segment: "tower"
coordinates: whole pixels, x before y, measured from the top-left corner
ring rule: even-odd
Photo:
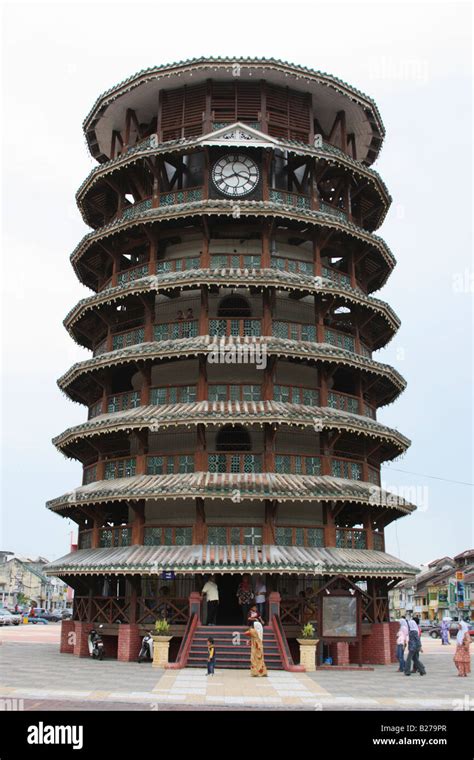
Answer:
[[[75,625],[100,621],[133,628],[154,619],[166,596],[167,614],[176,632],[183,631],[190,613],[188,596],[202,587],[204,573],[219,575],[222,622],[235,623],[235,586],[241,573],[265,575],[268,588],[280,596],[280,619],[289,636],[302,621],[301,593],[309,583],[314,590],[339,575],[364,589],[364,617],[374,625],[388,621],[387,586],[415,572],[415,568],[385,552],[384,527],[415,508],[404,500],[387,498],[380,486],[380,465],[404,452],[410,441],[377,420],[378,409],[395,400],[406,384],[398,372],[375,357],[397,331],[400,321],[390,306],[374,295],[388,279],[396,260],[376,231],[390,206],[390,194],[373,168],[385,132],[376,106],[370,98],[334,77],[275,60],[199,59],[142,71],[100,96],[83,124],[88,146],[98,163],[77,191],[77,204],[90,230],[70,256],[78,279],[93,291],[70,311],[64,323],[72,338],[91,351],[91,357],[71,367],[59,380],[61,390],[88,409],[88,420],[60,434],[54,441],[59,450],[83,464],[83,485],[49,502],[47,507],[79,524],[79,550],[50,564],[50,571],[75,587]]]

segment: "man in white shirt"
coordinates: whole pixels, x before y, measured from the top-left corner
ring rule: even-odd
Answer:
[[[265,616],[266,587],[263,576],[259,575],[257,578],[255,585],[255,601],[259,615],[263,619]]]
[[[204,586],[201,593],[206,596],[207,604],[207,625],[215,625],[219,601],[219,594],[218,587],[215,581],[215,576],[211,575]]]

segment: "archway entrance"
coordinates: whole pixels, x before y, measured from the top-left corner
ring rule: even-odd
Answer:
[[[238,586],[242,579],[242,575],[238,574],[224,574],[216,577],[219,593],[219,605],[217,619],[218,625],[242,625],[242,616],[241,609],[236,596]]]

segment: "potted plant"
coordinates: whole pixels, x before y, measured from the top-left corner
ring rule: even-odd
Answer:
[[[310,623],[306,623],[301,631],[301,638],[296,639],[300,646],[300,664],[303,665],[307,672],[314,672],[316,669],[316,649],[319,639],[315,638],[315,627]]]
[[[159,667],[164,668],[168,664],[169,650],[169,643],[172,638],[169,634],[170,626],[166,619],[158,619],[155,624],[155,632],[153,636],[154,645],[153,650],[153,667]]]

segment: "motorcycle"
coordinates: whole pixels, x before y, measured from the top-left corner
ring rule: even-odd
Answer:
[[[153,659],[153,640],[151,632],[147,632],[143,638],[141,648],[138,657],[138,662],[140,663],[146,660],[151,662]]]
[[[93,628],[89,633],[88,639],[88,643],[89,653],[92,658],[102,660],[104,656],[104,644],[102,638],[98,632]],[[99,627],[102,628],[102,625]]]

